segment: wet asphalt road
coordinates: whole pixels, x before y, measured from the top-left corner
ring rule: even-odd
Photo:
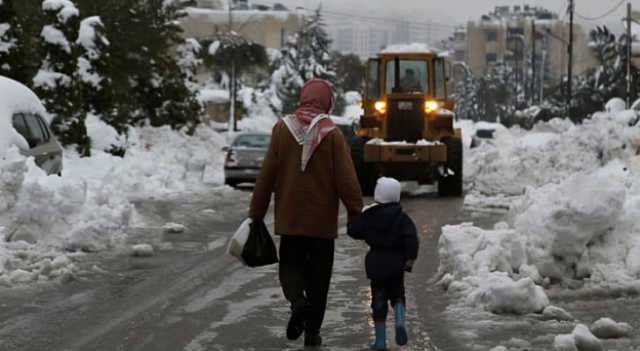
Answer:
[[[148,258],[134,258],[129,255],[93,254],[80,257],[77,263],[83,270],[75,281],[61,285],[5,290],[0,290],[0,350],[25,351],[91,350],[118,351],[302,350],[302,341],[289,342],[283,337],[289,310],[278,285],[276,266],[257,269],[247,269],[225,254],[227,240],[246,215],[250,192],[218,190],[195,197],[139,201],[136,207],[144,223],[129,229],[130,243],[152,243],[156,249],[156,256]],[[463,209],[463,199],[440,199],[430,193],[418,195],[404,194],[403,205],[415,221],[422,238],[420,256],[413,273],[407,276],[408,324],[410,344],[401,350],[437,350],[450,351],[487,350],[515,337],[533,341],[530,350],[549,350],[554,334],[571,331],[572,325],[544,324],[533,317],[496,316],[480,311],[451,309],[447,295],[430,281],[438,269],[437,243],[442,225],[473,221],[479,226],[490,227],[504,215],[485,213],[469,213]],[[321,350],[366,350],[372,336],[369,306],[369,289],[363,266],[365,246],[341,234],[338,242],[328,309],[322,333],[325,345]],[[585,303],[559,298],[559,305],[590,322],[598,318],[591,312],[597,306],[609,310],[626,306],[640,306],[637,299],[614,300],[604,305],[597,299]],[[168,222],[186,224],[187,232],[180,234],[165,234],[160,226]],[[611,344],[621,350],[635,342],[627,340],[625,344]],[[387,336],[389,346],[393,346],[393,330]],[[637,327],[631,316],[625,320]]]
[[[225,246],[230,235],[244,218],[248,206],[249,192],[220,191],[195,198],[176,198],[172,200],[137,202],[137,210],[146,225],[129,229],[130,243],[153,243],[157,254],[150,258],[136,258],[125,255],[94,254],[79,258],[78,265],[86,270],[73,282],[61,285],[0,291],[0,350],[103,350],[107,351],[164,350],[178,351],[225,350],[295,350],[301,348],[301,341],[289,342],[284,337],[284,330],[288,317],[288,307],[278,286],[276,266],[258,269],[247,269],[225,254]],[[365,246],[342,235],[338,242],[329,306],[323,329],[325,350],[353,350],[366,349],[371,335],[369,312],[369,290],[363,267]],[[421,256],[414,273],[407,278],[410,344],[405,350],[435,350],[424,327],[429,324],[431,309],[438,307],[422,298],[426,282],[437,268],[435,245],[441,224],[456,222],[462,206],[462,199],[437,199],[429,195],[414,197],[408,196],[405,202],[406,209],[414,218],[423,236]],[[167,222],[177,222],[188,226],[184,234],[166,234],[160,227]],[[388,341],[393,345],[393,332],[389,330]]]

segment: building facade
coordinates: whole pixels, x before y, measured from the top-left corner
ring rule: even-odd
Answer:
[[[302,13],[288,10],[282,5],[273,7],[253,6],[246,1],[234,1],[233,11],[229,11],[225,1],[217,0],[200,0],[197,4],[201,7],[190,7],[185,10],[186,16],[181,19],[181,24],[185,36],[194,38],[202,41],[214,38],[218,33],[228,31],[230,27],[234,31],[238,33],[248,40],[270,49],[280,49],[289,35],[298,31],[304,23],[304,17]]]
[[[516,6],[512,7],[498,7],[491,13],[482,17],[479,21],[468,22],[465,33],[456,33],[454,37],[455,57],[459,60],[462,56],[474,75],[484,75],[494,63],[502,62],[510,66],[515,73],[516,78],[524,80],[535,73],[535,79],[538,85],[543,82],[547,85],[559,84],[567,74],[568,60],[569,22],[561,19],[555,14],[541,8],[526,6]],[[573,66],[574,74],[580,74],[595,66],[597,62],[588,45],[588,35],[579,24],[574,24],[574,43]]]

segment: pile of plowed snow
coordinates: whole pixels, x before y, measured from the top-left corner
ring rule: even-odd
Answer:
[[[470,151],[466,177],[476,200],[483,196],[512,196],[507,222],[500,223],[492,230],[486,230],[467,224],[445,227],[439,243],[440,267],[440,283],[463,302],[498,313],[523,313],[540,312],[550,304],[544,289],[556,287],[589,290],[615,294],[624,291],[640,292],[640,206],[640,158],[636,157],[640,131],[635,125],[635,114],[628,112],[602,113],[580,126],[557,120],[540,125],[530,133],[512,129],[499,131],[495,142]]]
[[[465,161],[465,183],[470,191],[488,195],[522,195],[528,186],[538,187],[550,183],[559,183],[575,173],[595,170],[602,167],[615,159],[627,159],[635,155],[640,142],[640,129],[629,126],[637,120],[632,110],[613,114],[601,112],[581,125],[574,125],[567,120],[555,119],[549,122],[537,125],[530,133],[516,128],[496,130],[494,142],[482,144],[479,148],[467,150]]]
[[[48,176],[34,164],[33,159],[22,156],[14,146],[0,154],[0,286],[11,286],[58,280],[68,281],[77,273],[76,258],[87,253],[106,250],[123,251],[128,250],[126,233],[135,210],[131,198],[166,196],[179,192],[201,192],[204,188],[223,184],[223,152],[224,138],[203,125],[191,136],[166,128],[154,128],[148,127],[132,129],[129,136],[129,150],[124,158],[116,157],[95,148],[91,158],[80,158],[71,150],[65,150],[63,177]],[[93,130],[105,132],[104,127]]]

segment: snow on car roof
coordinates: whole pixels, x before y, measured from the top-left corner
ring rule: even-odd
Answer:
[[[23,146],[26,142],[15,130],[12,125],[12,118],[14,114],[18,112],[39,114],[49,122],[47,113],[39,98],[29,88],[18,82],[8,78],[0,76],[0,151],[4,151],[11,145],[19,143]]]

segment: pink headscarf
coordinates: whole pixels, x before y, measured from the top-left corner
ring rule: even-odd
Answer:
[[[313,79],[306,82],[303,87],[301,94],[298,108],[293,115],[285,118],[285,123],[299,144],[303,146],[301,170],[304,171],[309,160],[317,148],[328,134],[335,129],[335,125],[329,116],[334,104],[334,98],[333,89],[330,83],[324,80],[318,79]]]

